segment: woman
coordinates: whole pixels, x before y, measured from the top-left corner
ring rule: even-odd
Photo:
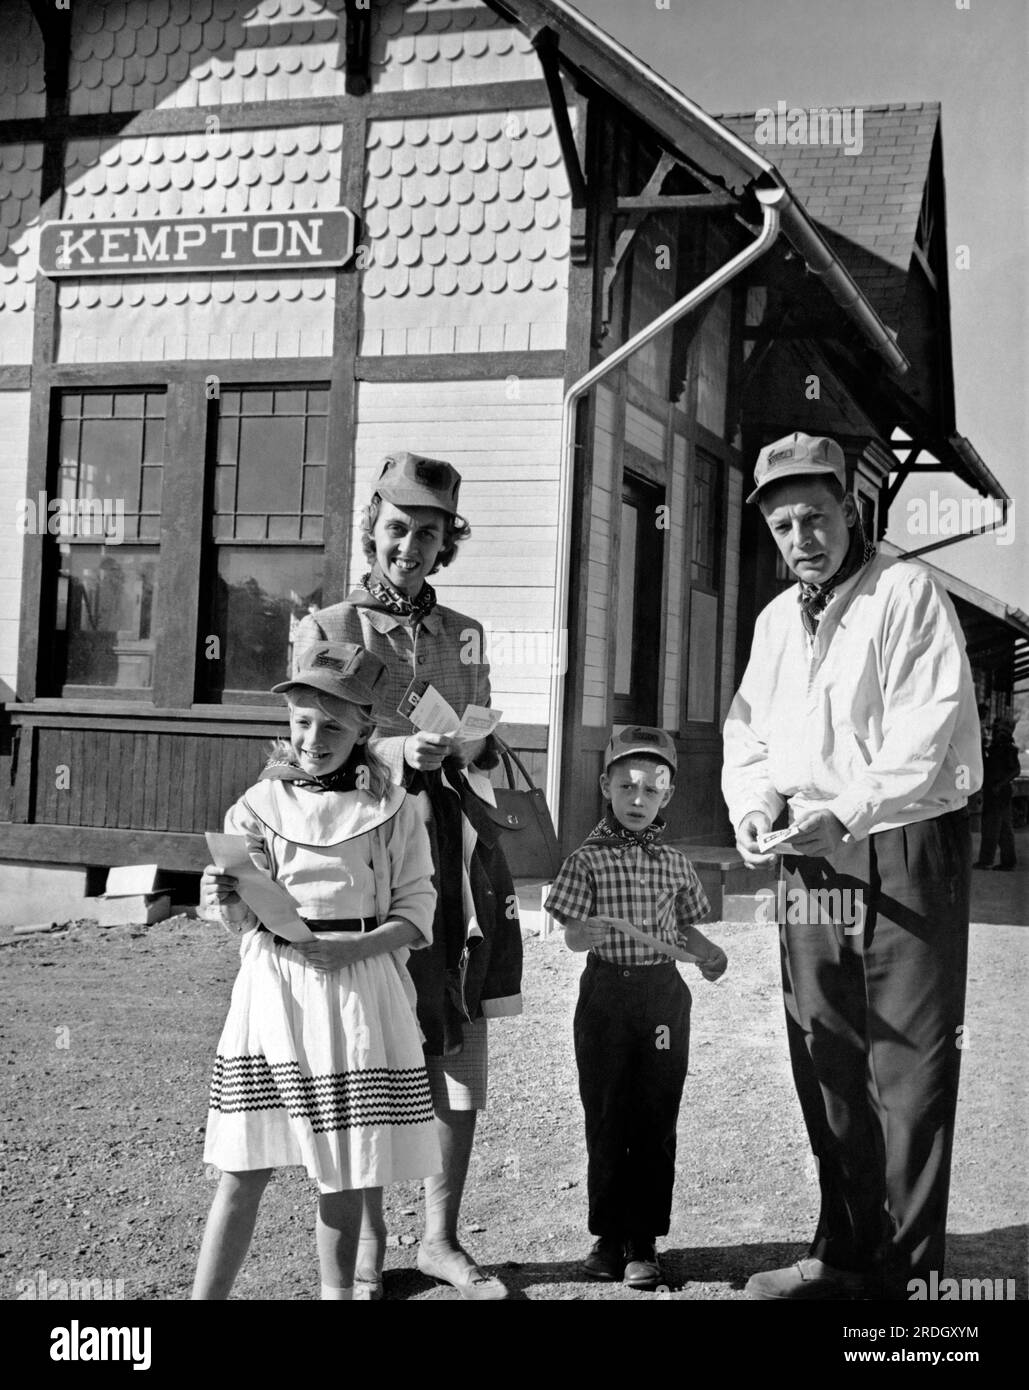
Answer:
[[[432,948],[412,953],[408,967],[418,989],[418,1009],[443,1160],[442,1174],[425,1180],[426,1225],[416,1261],[422,1273],[456,1287],[464,1299],[493,1300],[508,1296],[501,1280],[485,1275],[461,1246],[457,1234],[460,1205],[472,1150],[477,1112],[485,1106],[487,1067],[486,1018],[520,1013],[521,937],[510,876],[487,808],[495,804],[485,770],[497,761],[489,739],[458,745],[452,737],[418,731],[399,709],[415,682],[432,685],[461,716],[467,704],[490,705],[490,687],[481,624],[439,604],[427,578],[451,562],[470,529],[456,511],[461,478],[450,464],[401,451],[385,459],[362,523],[362,544],[372,567],[345,601],[305,617],[296,634],[294,663],[315,640],[350,641],[366,647],[386,664],[389,679],[372,712],[376,730],[370,744],[390,767],[394,778],[420,794],[432,845],[437,899]],[[367,1200],[355,1286],[371,1298],[379,1298],[386,1232],[380,1204]]]

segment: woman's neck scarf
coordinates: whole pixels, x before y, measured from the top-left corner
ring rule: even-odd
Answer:
[[[862,522],[859,516],[851,529],[848,549],[843,562],[835,574],[820,585],[801,581],[798,597],[804,627],[811,637],[815,635],[819,619],[831,600],[837,587],[856,575],[876,554],[876,546],[865,537]]]
[[[339,768],[323,776],[318,777],[304,771],[295,760],[291,747],[287,744],[284,748],[276,747],[257,780],[274,780],[287,781],[300,786],[334,792],[343,792],[367,789],[359,784],[367,782],[366,776],[362,777],[360,771],[365,764],[365,746],[361,744],[355,746],[345,763]]]
[[[359,582],[361,587],[376,601],[378,606],[396,616],[410,620],[412,624],[419,622],[433,610],[437,602],[436,590],[425,581],[416,597],[412,599],[398,591],[383,575],[376,562],[369,572],[363,576]]]

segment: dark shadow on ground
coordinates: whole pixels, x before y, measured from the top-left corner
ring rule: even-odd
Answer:
[[[660,1250],[660,1259],[667,1292],[688,1294],[692,1285],[724,1284],[735,1294],[741,1294],[749,1276],[755,1272],[788,1266],[807,1252],[797,1244],[749,1243],[734,1245]],[[1023,1225],[948,1236],[947,1266],[940,1279],[989,1281],[990,1291],[1005,1301],[1011,1291],[1019,1302],[1029,1299],[1026,1271],[1026,1253],[1029,1228]],[[612,1285],[590,1283],[582,1278],[577,1260],[552,1262],[510,1262],[488,1267],[508,1285],[511,1301],[546,1300],[548,1286],[577,1287],[577,1297],[589,1299],[593,1289],[598,1297]],[[435,1284],[415,1269],[387,1270],[385,1286],[387,1300],[407,1300],[427,1293]],[[440,1291],[448,1299],[459,1300],[457,1291],[449,1289]],[[661,1297],[659,1292],[640,1297]],[[979,1293],[987,1291],[979,1284]]]

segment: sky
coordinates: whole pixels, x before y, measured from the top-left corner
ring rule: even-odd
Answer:
[[[941,104],[957,425],[1016,504],[1005,545],[992,536],[959,542],[928,555],[926,559],[1029,614],[1029,496],[1026,448],[1029,395],[1026,377],[1029,312],[1029,163],[1027,147],[1029,4],[1024,0],[669,0],[571,0],[574,5],[709,112],[752,110],[785,101],[788,106],[860,106],[886,102],[934,100]],[[919,515],[907,505],[932,486],[938,489],[937,516],[944,499],[976,496],[945,474],[905,485],[890,514],[901,522]],[[907,550],[937,538],[911,536],[894,524],[887,536]],[[969,268],[955,267],[955,247],[969,246]],[[775,163],[774,145],[764,155]]]

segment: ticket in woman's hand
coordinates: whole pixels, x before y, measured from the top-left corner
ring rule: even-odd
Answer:
[[[781,830],[768,832],[762,835],[758,835],[757,840],[758,847],[761,852],[765,853],[775,846],[791,839],[797,834],[799,829],[798,825],[793,825]]]

